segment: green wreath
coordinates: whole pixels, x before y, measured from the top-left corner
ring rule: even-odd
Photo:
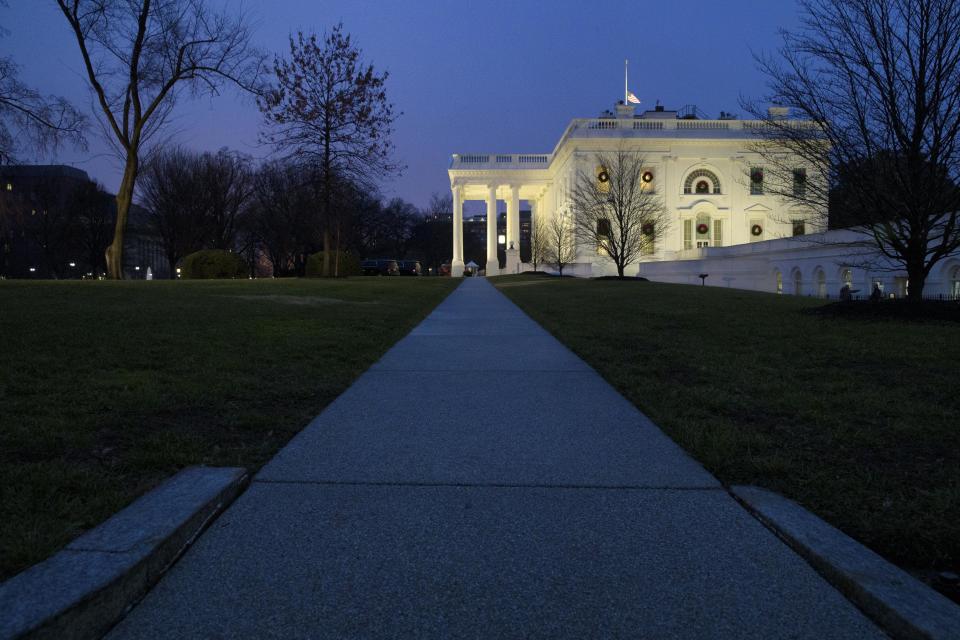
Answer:
[[[751,228],[751,234],[754,236],[758,236],[762,235],[763,231],[763,230],[762,226],[758,224],[754,224]]]

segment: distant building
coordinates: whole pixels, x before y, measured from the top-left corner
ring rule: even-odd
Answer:
[[[0,277],[19,278],[77,278],[98,276],[98,265],[93,263],[87,232],[91,231],[87,219],[79,215],[74,207],[79,190],[91,182],[85,171],[63,165],[0,165]],[[124,273],[126,278],[145,278],[148,268],[156,279],[169,277],[169,268],[163,252],[161,238],[150,228],[146,210],[133,205],[129,215],[124,245]],[[111,239],[116,215],[115,199],[106,201],[101,236],[104,252]]]

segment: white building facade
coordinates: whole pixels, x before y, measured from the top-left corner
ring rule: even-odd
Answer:
[[[453,275],[463,274],[463,203],[468,200],[485,200],[488,220],[486,242],[486,274],[516,273],[528,268],[519,261],[519,212],[521,199],[528,202],[534,219],[571,214],[569,195],[580,173],[596,175],[596,155],[624,150],[643,156],[645,177],[662,197],[671,222],[666,230],[654,243],[642,262],[680,260],[699,256],[702,249],[754,243],[820,231],[817,226],[823,217],[817,212],[799,208],[764,189],[762,156],[755,148],[764,122],[732,119],[710,120],[684,116],[661,108],[636,114],[632,106],[619,105],[609,117],[572,120],[551,154],[498,153],[455,153],[448,172],[453,196],[453,256],[450,269]],[[594,248],[578,246],[576,260],[564,270],[577,276],[615,275],[615,266]],[[497,263],[497,200],[507,202],[506,264]],[[807,169],[798,161],[795,174],[805,181]],[[638,262],[627,270],[633,275],[641,268]]]

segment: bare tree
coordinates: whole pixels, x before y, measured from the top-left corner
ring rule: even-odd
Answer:
[[[557,270],[562,278],[564,268],[575,260],[576,254],[575,222],[566,215],[558,211],[546,226],[547,247],[546,253],[549,263]]]
[[[170,278],[176,278],[176,265],[186,255],[202,248],[204,232],[203,221],[205,196],[200,192],[202,169],[200,157],[196,154],[178,147],[159,150],[144,167],[141,183],[141,202],[148,212],[150,225],[160,237],[169,266]]]
[[[217,154],[205,153],[199,157],[199,172],[196,178],[197,186],[192,195],[200,201],[203,231],[203,243],[206,248],[225,250],[234,250],[241,216],[252,195],[252,174],[249,159],[222,148]]]
[[[866,242],[896,264],[903,265],[909,277],[909,299],[920,301],[929,271],[940,261],[960,249],[960,191],[955,187],[960,181],[960,3],[950,0],[802,0],[803,21],[796,32],[783,31],[782,60],[758,55],[758,64],[769,80],[770,95],[765,100],[790,106],[797,115],[810,121],[801,126],[783,117],[771,117],[754,103],[743,104],[754,116],[765,120],[758,148],[775,175],[771,185],[778,195],[827,215],[831,191],[842,190],[841,202],[856,203],[855,212],[838,217],[856,223]],[[794,171],[798,157],[820,178],[812,181]]]
[[[114,220],[115,203],[111,195],[97,182],[89,181],[78,186],[74,191],[67,205],[73,209],[73,216],[78,222],[78,244],[90,273],[98,276],[106,272],[105,251],[111,240]]]
[[[598,153],[595,157],[596,169],[589,171],[579,170],[571,192],[571,205],[577,237],[583,246],[593,248],[613,262],[620,277],[624,276],[626,266],[638,260],[645,251],[651,251],[657,239],[663,236],[669,225],[669,219],[662,198],[656,190],[643,156],[621,148],[614,152]]]
[[[254,189],[253,196],[248,212],[245,216],[245,225],[247,232],[261,249],[272,264],[275,277],[293,274],[303,275],[307,257],[316,245],[315,233],[318,227],[317,210],[316,176],[308,167],[288,161],[275,161],[261,167],[256,173],[253,181]]]
[[[531,249],[530,260],[533,266],[534,271],[537,271],[538,265],[547,262],[549,251],[550,227],[541,213],[533,217],[531,221],[530,244]]]
[[[314,34],[306,36],[301,32],[290,38],[290,59],[275,59],[274,69],[277,85],[262,97],[260,106],[270,127],[265,139],[279,148],[318,168],[321,186],[324,262],[322,275],[339,275],[330,266],[331,245],[336,243],[338,248],[342,223],[334,210],[336,180],[345,180],[359,186],[372,187],[376,179],[400,173],[401,166],[392,159],[394,149],[391,137],[396,116],[384,88],[388,73],[377,74],[372,65],[361,62],[361,51],[339,24],[321,40]]]
[[[244,89],[256,90],[264,57],[251,46],[249,29],[242,16],[233,16],[211,10],[205,0],[56,0],[69,24],[78,45],[90,86],[100,109],[108,139],[114,143],[124,163],[124,172],[117,194],[117,211],[114,238],[106,253],[107,270],[112,278],[121,278],[123,238],[140,168],[141,154],[150,137],[161,128],[177,99],[184,91],[217,93],[223,83],[232,83]]]
[[[11,57],[0,57],[0,165],[13,162],[29,147],[36,156],[57,148],[61,142],[68,141],[80,147],[85,147],[84,129],[87,124],[84,116],[65,99],[57,96],[44,96],[24,83],[19,78],[19,68]]]
[[[452,215],[452,195],[448,193],[444,195],[434,192],[431,196],[429,204],[425,212],[426,215],[434,219],[441,219]]]

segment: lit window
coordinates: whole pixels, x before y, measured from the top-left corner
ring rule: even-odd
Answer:
[[[8,182],[6,185],[6,190],[8,191],[12,191],[13,189],[13,184]]]

